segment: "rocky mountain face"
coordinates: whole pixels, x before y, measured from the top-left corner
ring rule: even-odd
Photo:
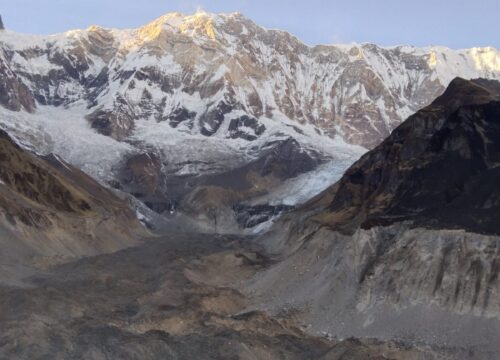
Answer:
[[[407,119],[382,143],[364,156],[346,171],[341,180],[296,211],[285,216],[271,233],[263,237],[262,242],[281,261],[266,272],[255,277],[253,287],[257,298],[269,308],[287,308],[315,329],[337,336],[376,336],[380,338],[419,339],[422,343],[448,349],[454,358],[489,359],[499,354],[498,337],[500,328],[499,233],[500,202],[498,180],[500,100],[500,82],[484,80],[468,81],[457,77],[449,86],[446,91],[431,104]]]
[[[181,234],[170,231],[167,235],[142,240],[145,234],[125,201],[56,155],[41,157],[23,149],[13,137],[0,129],[0,357],[12,359],[122,358],[127,359],[191,359],[206,355],[209,359],[239,358],[244,359],[343,359],[347,353],[351,359],[365,359],[370,355],[382,360],[417,358],[444,360],[440,353],[417,345],[409,346],[393,342],[351,339],[339,341],[307,333],[286,316],[275,317],[265,312],[250,310],[251,303],[237,287],[268,265],[267,256],[252,248],[250,238],[228,237],[193,233]],[[144,189],[150,186],[150,171],[141,164],[155,163],[152,155],[147,161],[131,161],[129,168]],[[265,176],[269,169],[279,165],[271,160],[254,166]],[[280,169],[277,173],[283,176],[296,169]],[[266,159],[274,159],[276,154],[270,151]]]
[[[81,171],[73,167],[54,155],[40,158],[24,150],[4,131],[0,131],[0,238],[2,250],[0,272],[3,281],[15,283],[18,277],[26,276],[35,268],[43,268],[53,263],[63,262],[82,256],[114,251],[140,242],[139,238],[146,234],[125,200],[118,198],[115,194],[101,186]]]
[[[215,15],[201,12],[194,15],[168,14],[139,29],[121,30],[92,27],[51,36],[31,36],[0,30],[0,279],[0,357],[26,359],[106,358],[149,359],[165,358],[264,359],[495,359],[500,352],[500,323],[499,238],[500,84],[499,52],[489,47],[455,51],[441,47],[417,48],[404,46],[384,48],[369,44],[308,47],[286,32],[263,29],[239,14]],[[157,236],[142,242],[145,232],[137,219],[156,227]],[[270,229],[264,236],[246,236]],[[125,197],[135,204],[135,214]]]
[[[168,14],[139,29],[129,30],[104,29],[96,26],[49,37],[35,37],[5,32],[2,36],[2,51],[11,70],[15,71],[30,90],[32,98],[42,105],[61,106],[83,101],[88,109],[85,114],[92,127],[106,135],[121,139],[131,135],[138,119],[152,119],[189,132],[212,136],[221,132],[227,137],[249,140],[262,135],[267,129],[260,119],[285,117],[299,124],[310,124],[332,136],[339,133],[346,141],[370,148],[379,143],[407,116],[430,103],[455,76],[469,77],[500,78],[499,52],[491,47],[457,51],[436,47],[422,49],[407,47],[381,48],[373,44],[308,47],[286,32],[263,29],[239,14],[217,15],[200,12],[191,17],[176,13]]]
[[[499,122],[500,108],[500,83],[481,80],[468,81],[457,78],[450,85],[444,94],[427,107],[412,116],[393,132],[391,136],[372,152],[363,157],[347,171],[339,183],[335,196],[328,208],[332,218],[327,217],[323,220],[334,228],[339,223],[339,229],[351,230],[359,227],[368,229],[374,226],[383,226],[410,219],[418,227],[435,228],[463,229],[473,232],[499,235],[498,218],[500,211],[498,180],[500,175],[498,167],[500,152]]]
[[[0,102],[6,110],[2,115],[2,126],[40,154],[55,152],[103,183],[129,192],[158,212],[183,211],[186,196],[194,197],[201,190],[188,184],[210,185],[199,180],[218,174],[241,172],[247,183],[253,181],[247,170],[250,163],[263,161],[270,149],[284,152],[277,157],[291,160],[296,152],[305,152],[311,160],[283,177],[281,173],[274,177],[283,181],[331,162],[338,164],[338,175],[367,149],[378,144],[411,113],[429,104],[455,76],[499,79],[499,52],[492,48],[476,48],[458,51],[440,47],[417,48],[404,46],[383,48],[371,44],[351,45],[307,46],[286,32],[262,28],[240,14],[217,15],[200,12],[190,17],[177,13],[168,14],[138,29],[123,30],[107,29],[96,26],[51,36],[22,35],[7,30],[0,33],[0,74],[4,80],[0,89]],[[221,218],[256,194],[262,195],[262,184],[255,183],[246,195],[237,194],[238,202],[217,210]],[[147,186],[137,185],[146,176]],[[290,162],[282,166],[290,168],[298,167]],[[228,226],[235,226],[235,216],[231,215],[232,221]],[[269,182],[267,192],[272,195],[273,189]],[[208,220],[210,214],[200,214]]]

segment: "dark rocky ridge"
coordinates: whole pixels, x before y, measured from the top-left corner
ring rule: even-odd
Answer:
[[[176,235],[115,254],[90,258],[51,269],[49,273],[29,279],[30,289],[0,287],[1,355],[13,358],[73,357],[92,358],[98,357],[153,358],[165,357],[192,358],[202,353],[213,358],[232,358],[337,359],[438,358],[433,349],[415,350],[406,345],[353,340],[335,342],[306,335],[291,322],[256,311],[247,311],[244,297],[229,286],[269,264],[266,256],[248,251],[233,238],[190,234],[183,237]],[[474,249],[474,238],[461,238],[453,233],[443,240],[444,234],[424,231],[405,242],[397,225],[379,230],[390,212],[371,223],[372,213],[352,201],[353,213],[343,218],[329,195],[340,194],[340,201],[358,197],[356,186],[361,185],[361,197],[379,183],[378,176],[371,177],[366,191],[363,174],[354,174],[346,188],[331,188],[318,203],[327,205],[314,220],[348,233],[355,227],[358,236],[343,237],[308,227],[303,246],[290,263],[283,262],[284,273],[272,289],[273,296],[279,293],[279,284],[305,275],[311,277],[296,288],[322,300],[317,315],[328,320],[326,308],[350,292],[352,282],[362,290],[348,304],[353,307],[382,299],[383,305],[404,304],[405,299],[434,302],[462,313],[498,314],[498,250],[489,237]],[[274,184],[314,168],[321,160],[321,154],[305,151],[295,139],[269,144],[259,158],[247,165],[214,175],[193,179],[196,187],[185,203],[196,206],[215,219],[214,231],[227,214],[220,209],[235,204],[242,209],[240,220],[245,226],[266,220],[287,208],[268,206],[245,207],[238,204],[251,194],[264,192]],[[54,155],[44,159],[57,170],[56,175],[40,176],[17,171],[11,176],[18,179],[13,205],[25,198],[41,204],[47,223],[30,212],[26,217],[36,232],[55,228],[54,219],[60,212],[57,229],[65,230],[59,242],[68,241],[67,228],[80,231],[79,237],[91,232],[90,245],[115,238],[116,232],[112,229],[102,236],[92,233],[103,222],[116,222],[116,213],[127,211],[118,205],[115,213],[108,208],[113,199],[84,179]],[[166,209],[163,196],[176,196],[163,177],[161,158],[153,152],[145,152],[126,159],[124,185],[159,213]],[[133,131],[134,111],[117,97],[118,112],[100,110],[88,119],[97,131],[122,141]],[[465,106],[475,106],[490,95],[476,88],[466,89],[459,84],[436,108],[446,120]],[[208,124],[205,135],[212,137],[231,108],[225,102],[212,112],[207,111],[198,125]],[[254,140],[242,127],[264,132],[252,116],[235,119],[232,136]],[[53,58],[64,67],[64,75],[86,83],[77,73],[89,64],[68,62],[56,54]],[[370,127],[361,115],[374,108],[353,105],[347,113],[359,131]],[[375,98],[380,79],[362,68],[346,74],[367,80],[368,90]],[[144,116],[156,115],[151,95],[145,88],[139,106]],[[101,29],[93,34],[95,42],[106,45],[114,41],[108,31]],[[375,142],[391,129],[379,122],[378,136],[363,131],[363,144],[370,136]],[[408,220],[414,211],[410,200],[396,211],[404,215],[394,221]],[[456,152],[454,138],[443,136],[435,153],[449,148]],[[181,111],[172,123],[194,122],[196,114]],[[88,89],[99,88],[108,77],[104,69]],[[138,73],[137,80],[157,80],[169,91],[167,80]],[[407,62],[409,70],[425,67],[427,63],[423,60]],[[51,99],[53,105],[60,106],[72,101],[56,96]],[[420,165],[406,161],[390,173],[398,174],[408,166]],[[377,213],[379,203],[361,198]],[[338,285],[326,297],[321,296],[331,283]],[[289,114],[301,116],[289,99]],[[284,313],[300,311],[287,305],[279,309]],[[116,223],[117,227],[129,228],[126,219]],[[417,147],[410,147],[408,157],[418,154]],[[340,324],[342,314],[335,313],[334,324]],[[424,124],[426,130],[437,131],[438,126]],[[477,339],[491,328],[482,326]],[[495,88],[494,84],[479,83],[482,88]],[[68,225],[65,218],[74,217],[78,220]],[[296,239],[305,234],[298,231],[291,235]],[[423,243],[434,245],[420,252]],[[357,322],[353,327],[364,328],[366,324]],[[404,175],[403,180],[410,183],[413,177]],[[391,316],[401,310],[390,308]],[[494,338],[496,332],[492,331],[486,339]],[[172,120],[169,115],[156,121]],[[496,203],[487,207],[496,211]],[[78,219],[90,220],[82,225]],[[391,192],[383,190],[382,198]],[[477,329],[466,327],[472,334]],[[286,50],[286,42],[279,44]]]
[[[400,126],[379,146],[364,156],[349,169],[334,188],[326,192],[335,193],[324,212],[318,215],[317,220],[335,229],[352,232],[359,226],[366,229],[408,220],[413,222],[414,226],[421,226],[437,229],[464,229],[478,233],[500,234],[500,167],[500,84],[494,81],[480,80],[467,81],[457,77],[450,85],[446,91],[429,106],[416,113]]]
[[[294,156],[295,165],[278,163],[287,159],[272,159],[265,165],[258,163],[268,156],[267,149],[260,145],[291,136],[302,146],[313,148],[313,158],[319,154],[338,159],[316,136],[343,138],[346,142],[372,148],[390,133],[408,113],[428,104],[448,84],[449,76],[433,63],[437,60],[447,63],[447,56],[460,60],[453,72],[496,78],[499,72],[487,62],[481,67],[474,65],[473,57],[479,61],[497,56],[497,50],[489,48],[459,51],[441,48],[418,49],[411,47],[382,48],[372,44],[345,46],[324,46],[308,47],[286,32],[263,29],[240,14],[216,15],[201,12],[191,16],[168,14],[134,31],[107,29],[95,26],[47,38],[6,32],[2,33],[0,66],[0,103],[9,110],[34,112],[38,103],[41,109],[85,118],[96,132],[133,146],[131,153],[139,156],[153,149],[169,172],[156,177],[166,188],[160,193],[139,188],[126,168],[125,182],[117,175],[103,175],[99,164],[81,161],[92,152],[93,147],[83,150],[76,146],[71,161],[103,181],[131,192],[160,213],[181,202],[183,195],[197,186],[225,186],[225,177],[235,175],[242,186],[249,188],[248,169],[259,167],[257,177],[274,178],[273,183],[253,185],[269,189],[274,185],[299,173],[314,169],[319,162],[302,153]],[[183,150],[176,156],[176,148],[163,153],[161,142],[149,142],[154,136],[140,123],[147,118],[152,121],[146,126],[196,137],[201,134],[206,138],[209,152],[192,147],[193,166],[182,166],[190,161]],[[131,154],[127,153],[109,165],[120,174]],[[183,174],[199,170],[201,176],[177,177],[176,170]],[[47,128],[47,139],[60,132]],[[224,144],[238,144],[235,148],[218,145],[219,140]],[[46,125],[42,123],[34,132],[45,131]],[[352,160],[361,154],[352,148]],[[348,162],[339,161],[343,170]]]
[[[303,206],[283,216],[269,232],[261,237],[260,242],[278,263],[254,278],[251,290],[266,308],[279,312],[285,307],[295,310],[297,317],[314,328],[341,337],[375,337],[379,339],[400,339],[449,349],[453,359],[493,359],[500,353],[500,266],[499,236],[500,222],[500,176],[498,169],[500,150],[500,88],[498,82],[479,80],[467,81],[457,77],[443,95],[404,122],[380,145],[366,154],[350,168],[338,182]]]

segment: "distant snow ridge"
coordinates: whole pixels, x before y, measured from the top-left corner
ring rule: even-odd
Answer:
[[[138,29],[116,30],[96,26],[49,36],[24,35],[5,30],[0,32],[0,70],[2,97],[0,102],[7,110],[2,110],[1,126],[17,132],[17,136],[39,152],[56,151],[66,160],[106,183],[112,182],[127,159],[135,153],[152,152],[159,157],[168,176],[195,176],[226,171],[255,160],[273,144],[288,138],[296,139],[303,151],[320,153],[331,166],[333,179],[366,150],[375,146],[408,116],[437,97],[454,77],[500,79],[500,52],[492,47],[455,50],[436,46],[421,48],[402,46],[385,48],[369,44],[307,46],[287,32],[262,28],[240,14],[214,14],[199,12],[191,16],[175,13],[167,14]],[[293,199],[280,190],[285,203],[295,203],[325,187],[328,180],[319,169],[318,179],[300,178],[289,183],[300,190]]]
[[[50,36],[31,36],[5,31],[0,35],[1,49],[6,57],[4,65],[16,73],[20,81],[29,88],[38,104],[61,106],[83,101],[87,107],[86,111],[93,126],[107,135],[120,139],[133,134],[135,120],[149,118],[167,123],[188,133],[229,137],[228,124],[246,114],[260,123],[263,118],[276,120],[287,118],[299,124],[311,124],[330,136],[340,135],[348,142],[371,148],[383,139],[405,118],[434,99],[454,77],[474,78],[479,77],[500,79],[500,53],[494,48],[478,48],[455,50],[437,46],[424,48],[404,46],[384,48],[371,44],[336,45],[308,47],[287,32],[263,29],[239,13],[221,15],[199,12],[191,16],[175,13],[167,14],[138,29],[125,30],[105,29],[97,26]],[[244,133],[259,137],[253,125],[244,131],[231,133],[245,138]]]

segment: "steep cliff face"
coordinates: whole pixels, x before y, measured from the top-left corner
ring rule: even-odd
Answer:
[[[81,171],[68,164],[56,156],[40,158],[24,150],[4,131],[0,131],[0,240],[2,247],[0,273],[11,275],[2,279],[15,282],[17,278],[22,277],[33,267],[40,267],[71,258],[113,251],[139,243],[138,237],[146,234],[125,201],[102,187]]]
[[[99,132],[120,139],[131,134],[136,120],[150,118],[190,132],[211,136],[217,133],[248,139],[265,132],[260,118],[278,119],[285,117],[299,124],[311,124],[332,136],[339,134],[349,142],[370,148],[378,144],[407,116],[430,103],[455,76],[500,78],[499,52],[491,47],[456,51],[439,47],[419,48],[407,47],[382,48],[372,44],[308,47],[286,32],[264,29],[239,14],[217,15],[200,12],[191,17],[176,13],[168,14],[138,29],[128,30],[105,29],[96,26],[50,37],[36,37],[4,32],[1,37],[3,50],[10,53],[9,64],[29,87],[38,103],[59,106],[82,100],[86,103],[88,119]],[[246,128],[243,132],[235,131],[234,126]]]
[[[176,13],[168,14],[138,29],[121,30],[92,27],[51,36],[30,36],[2,30],[0,39],[6,88],[0,91],[0,101],[8,109],[34,111],[33,117],[22,111],[2,111],[1,125],[39,153],[58,153],[66,160],[102,182],[135,194],[157,212],[170,211],[185,200],[180,194],[193,197],[203,189],[194,187],[189,195],[178,184],[211,185],[199,181],[198,177],[205,179],[242,172],[265,157],[270,148],[283,153],[277,156],[284,164],[268,168],[277,180],[288,181],[326,164],[336,164],[335,174],[340,174],[365,151],[381,142],[403,119],[431,102],[455,76],[499,79],[499,52],[492,48],[476,48],[457,51],[441,47],[417,48],[404,46],[383,48],[370,44],[308,47],[286,32],[262,28],[240,14],[218,15],[199,12],[191,17]],[[154,174],[147,189],[140,189],[131,176],[129,159],[134,159],[135,167],[149,168]],[[282,143],[295,143],[294,150],[307,155],[295,165]],[[267,192],[271,202],[278,182],[269,182]],[[230,207],[243,205],[239,201],[248,197],[238,193]],[[154,154],[158,158],[150,165],[148,154]]]
[[[2,80],[0,84],[0,104],[7,109],[14,111],[19,111],[23,110],[29,112],[33,112],[36,107],[35,100],[30,90],[23,81],[10,66],[8,57],[12,54],[2,49],[0,52],[0,76]]]
[[[458,358],[488,359],[498,353],[498,336],[500,328],[499,233],[499,180],[497,171],[499,150],[499,83],[482,80],[469,81],[456,78],[440,98],[405,121],[380,145],[366,154],[349,169],[337,183],[296,211],[285,216],[271,233],[262,239],[262,243],[282,261],[254,279],[253,288],[261,301],[277,308],[287,306],[314,329],[328,332],[336,336],[372,336],[403,339],[441,346],[456,352]]]
[[[356,228],[360,226],[364,228],[410,220],[417,226],[440,228],[457,228],[480,233],[500,234],[498,219],[500,202],[498,182],[500,174],[498,166],[500,157],[500,90],[498,82],[470,81],[455,79],[444,93],[430,105],[412,116],[378,147],[366,155],[346,172],[340,182],[326,213],[319,215],[327,225],[341,229],[347,227]]]

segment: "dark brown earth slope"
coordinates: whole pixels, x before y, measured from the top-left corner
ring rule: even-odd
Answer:
[[[446,91],[429,106],[416,113],[400,126],[380,145],[368,153],[352,166],[335,186],[314,200],[327,206],[315,219],[335,229],[350,232],[360,226],[365,229],[380,225],[387,225],[402,221],[411,220],[414,225],[437,229],[464,229],[479,233],[500,234],[500,84],[494,81],[478,80],[468,81],[457,78],[450,85]],[[313,201],[308,206],[315,206]]]
[[[143,230],[125,201],[100,185],[81,171],[72,167],[55,156],[41,158],[24,150],[4,131],[0,131],[0,238],[3,262],[0,271],[6,271],[11,265],[18,264],[43,266],[48,262],[61,261],[68,257],[76,257],[117,250],[135,243]]]

